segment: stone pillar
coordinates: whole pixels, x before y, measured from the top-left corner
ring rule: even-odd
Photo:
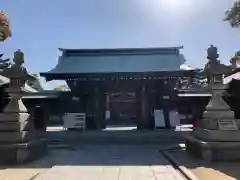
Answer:
[[[32,160],[40,156],[45,152],[47,143],[46,139],[38,136],[42,133],[35,131],[34,126],[33,120],[28,112],[21,99],[22,93],[21,89],[12,88],[11,85],[8,91],[11,98],[9,104],[5,107],[4,111],[0,115],[0,146],[1,144],[0,152],[2,155],[0,158],[0,163],[7,164],[11,164],[27,162],[27,161]]]
[[[230,108],[227,103],[223,100],[222,95],[223,90],[225,89],[224,85],[220,84],[211,84],[212,90],[212,96],[209,102],[203,115],[203,119],[199,121],[197,129],[193,132],[193,136],[188,138],[186,144],[188,149],[190,153],[196,154],[200,156],[205,160],[209,161],[216,160],[233,160],[240,159],[240,153],[239,155],[240,145],[240,132],[239,130],[240,120],[235,119],[234,112],[230,110]]]

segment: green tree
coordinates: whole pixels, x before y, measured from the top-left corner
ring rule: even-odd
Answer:
[[[240,0],[235,0],[231,8],[229,9],[231,10],[227,10],[225,16],[224,20],[229,22],[232,27],[239,27],[240,25]]]

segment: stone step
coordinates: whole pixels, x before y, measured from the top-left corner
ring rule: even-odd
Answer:
[[[78,143],[97,144],[150,144],[167,143],[165,144],[172,143],[179,143],[184,142],[186,137],[190,134],[190,131],[179,131],[179,132],[168,130],[157,130],[153,131],[101,131],[79,132],[70,132],[66,131],[58,132],[47,132],[47,138],[48,136],[50,142],[53,143],[66,143],[66,144],[78,142]]]
[[[0,154],[1,152],[0,161],[0,165],[12,164],[16,164],[28,162],[40,157],[47,152],[47,139],[43,138],[39,139],[36,139],[25,143],[7,144],[0,144]]]
[[[36,138],[37,138],[37,134],[35,132],[29,131],[22,131],[18,132],[0,132],[0,144],[9,143],[18,143],[27,142],[32,140]]]

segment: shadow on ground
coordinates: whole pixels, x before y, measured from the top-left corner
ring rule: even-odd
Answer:
[[[1,169],[12,168],[24,168],[22,169],[31,168],[50,168],[57,165],[58,166],[152,166],[150,165],[157,166],[172,166],[167,159],[166,160],[160,152],[159,154],[159,149],[165,148],[160,145],[82,145],[78,147],[75,147],[75,149],[68,148],[64,149],[53,149],[44,157],[40,159],[30,163],[24,165],[8,166],[1,166]]]
[[[214,162],[208,163],[204,162],[199,158],[195,156],[189,154],[187,151],[183,150],[178,150],[180,151],[171,151],[169,152],[179,163],[192,171],[199,179],[203,180],[207,180],[215,178],[216,179],[221,180],[236,179],[240,179],[240,162]]]

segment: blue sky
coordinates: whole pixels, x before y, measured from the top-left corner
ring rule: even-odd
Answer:
[[[141,47],[184,46],[183,52],[189,64],[195,67],[202,67],[206,61],[206,49],[209,45],[214,44],[219,48],[220,58],[223,63],[228,63],[230,58],[236,50],[240,50],[240,29],[232,29],[227,23],[222,21],[224,15],[224,11],[231,6],[232,1],[228,0],[67,0],[43,0],[39,1],[27,0],[18,1],[14,0],[2,0],[0,8],[2,9],[11,21],[13,34],[12,38],[0,44],[1,52],[5,53],[6,57],[12,57],[14,51],[20,49],[25,52],[25,60],[27,69],[32,72],[44,72],[49,70],[55,66],[57,62],[58,53],[58,47],[69,48],[112,48]],[[53,86],[53,83],[47,86]]]

